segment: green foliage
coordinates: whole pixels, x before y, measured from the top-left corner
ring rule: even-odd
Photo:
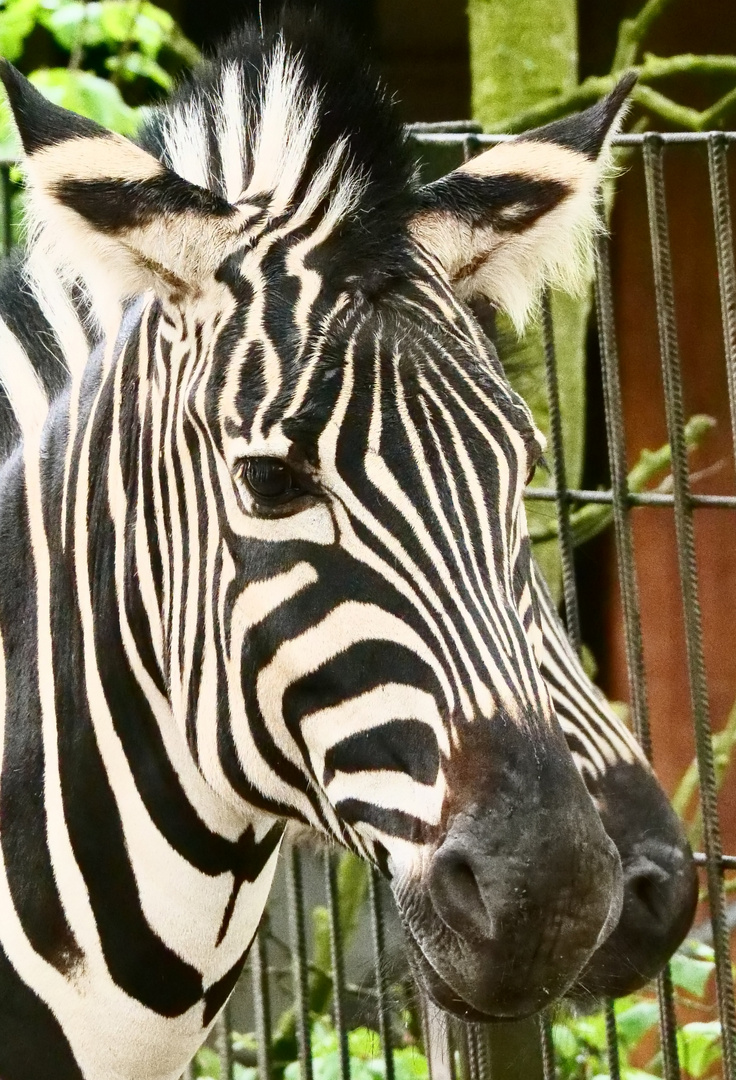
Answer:
[[[51,39],[54,50],[68,53],[67,66],[37,68],[26,72],[33,83],[50,100],[124,135],[133,135],[141,120],[145,104],[153,97],[172,88],[174,75],[184,67],[196,62],[199,54],[196,48],[184,35],[171,15],[147,0],[102,0],[86,3],[76,0],[0,0],[0,54],[24,68],[22,60],[28,38],[37,31]],[[3,99],[0,103],[0,159],[18,156],[19,149],[7,106]]]
[[[351,1080],[385,1080],[386,1068],[380,1038],[377,1032],[364,1026],[348,1032],[348,1044]],[[328,1016],[313,1021],[310,1031],[314,1080],[340,1080],[340,1055],[338,1034]],[[427,1058],[414,1046],[406,1046],[393,1051],[395,1080],[430,1080]],[[219,1056],[211,1049],[203,1046],[194,1060],[194,1075],[202,1080],[221,1080]],[[236,1056],[243,1051],[255,1052],[256,1044],[254,1035],[233,1034],[232,1047]],[[233,1070],[234,1080],[257,1080],[259,1074],[254,1066],[240,1064],[236,1059]],[[299,1060],[294,1060],[287,1065],[283,1073],[284,1080],[300,1080],[301,1072]]]
[[[556,1052],[559,1080],[608,1080],[605,1018],[601,1013],[590,1016],[561,1017],[553,1024],[552,1033]],[[642,1044],[656,1029],[659,1019],[659,1005],[652,991],[646,990],[616,1001],[615,1009],[622,1080],[658,1080],[663,1075],[661,1053],[656,1053],[642,1070],[631,1062],[641,1056]],[[715,966],[713,949],[701,943],[687,940],[671,960],[671,971],[673,986],[682,999],[702,1007],[707,999]],[[720,1057],[720,1023],[715,1020],[688,1022],[678,1031],[678,1048],[684,1079],[701,1080]]]

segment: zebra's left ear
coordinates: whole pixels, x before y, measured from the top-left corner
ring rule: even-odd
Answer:
[[[208,190],[184,180],[131,141],[46,100],[12,65],[0,58],[0,73],[23,145],[33,224],[43,230],[60,261],[87,278],[107,273],[119,298],[153,288],[168,295],[199,289],[227,254],[227,242],[235,237],[242,222],[236,208]]]
[[[420,189],[420,207],[410,225],[414,238],[440,261],[459,297],[468,300],[481,295],[508,314],[520,332],[545,286],[558,285],[574,293],[584,284],[592,255],[592,241],[597,228],[596,202],[600,180],[610,166],[610,139],[619,126],[626,100],[637,76],[626,75],[609,96],[585,111],[500,144],[474,158],[449,175]]]

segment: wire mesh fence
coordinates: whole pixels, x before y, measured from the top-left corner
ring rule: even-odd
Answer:
[[[653,747],[632,511],[669,508],[674,518],[678,573],[685,637],[689,709],[696,754],[703,827],[702,851],[696,852],[712,932],[716,1011],[720,1027],[720,1050],[700,1062],[696,1073],[682,1059],[678,1030],[683,1013],[669,968],[657,980],[658,1046],[649,1046],[650,1068],[667,1080],[685,1080],[692,1075],[736,1079],[736,1029],[726,874],[736,869],[736,854],[724,854],[719,819],[718,769],[714,756],[699,590],[695,519],[701,510],[736,510],[736,493],[692,491],[667,193],[669,155],[675,148],[707,158],[722,330],[733,444],[736,455],[736,271],[729,181],[736,133],[625,135],[616,140],[639,164],[646,189],[648,232],[639,242],[650,251],[667,437],[671,454],[670,490],[629,491],[627,445],[611,243],[605,231],[598,237],[595,309],[610,484],[603,489],[568,487],[553,325],[549,303],[543,305],[542,326],[550,423],[550,485],[528,491],[529,502],[554,504],[561,557],[563,609],[570,639],[579,650],[582,642],[571,515],[586,504],[611,507],[632,725],[645,751],[651,758]],[[191,1066],[187,1077],[219,1076],[220,1080],[384,1080],[543,1080],[588,1078],[584,1045],[576,1065],[560,1060],[557,1016],[488,1028],[451,1019],[417,997],[402,955],[400,933],[385,884],[367,867],[352,869],[344,856],[291,846],[285,851],[276,887],[235,995],[218,1022],[207,1053]],[[430,170],[440,174],[497,140],[460,123],[416,126],[411,133]],[[612,1002],[606,1004],[595,1029],[605,1043],[606,1074],[613,1080],[635,1075],[621,1058],[619,1024]],[[14,239],[13,204],[15,185],[12,162],[0,162],[0,247],[7,254]]]

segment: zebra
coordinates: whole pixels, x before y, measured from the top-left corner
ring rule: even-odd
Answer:
[[[691,850],[685,832],[639,743],[597,687],[591,682],[567,637],[541,573],[534,567],[534,589],[540,615],[542,643],[540,667],[572,754],[598,810],[606,831],[616,844],[624,869],[624,903],[615,929],[595,952],[567,996],[568,1003],[579,1006],[630,994],[658,975],[685,937],[692,924],[698,901],[698,881]]]
[[[539,611],[541,634],[540,670],[549,688],[555,711],[577,766],[593,798],[607,832],[617,846],[624,872],[624,898],[621,914],[613,932],[591,958],[584,973],[566,997],[575,1004],[630,994],[658,974],[684,937],[693,920],[698,891],[692,854],[680,823],[637,741],[590,679],[570,645],[542,576],[533,564],[532,588]],[[41,310],[33,290],[40,289],[23,254],[15,253],[0,270],[0,320],[32,363],[48,399],[60,392],[68,375],[64,350],[57,334]],[[0,460],[19,433],[7,400],[0,399]],[[90,314],[84,296],[77,290],[71,298],[76,320],[75,333],[82,336],[89,330]]]
[[[5,62],[1,72],[23,142],[34,216],[31,250],[36,297],[59,337],[70,377],[51,402],[18,338],[3,324],[0,375],[18,430],[1,474],[0,521],[5,570],[0,591],[0,822],[0,1073],[5,1080],[42,1077],[176,1078],[233,989],[264,908],[287,819],[305,822],[376,864],[391,881],[419,977],[438,1004],[469,1019],[525,1015],[566,992],[617,924],[623,900],[621,863],[562,735],[539,664],[542,637],[521,494],[543,442],[463,300],[476,287],[520,324],[549,280],[574,284],[593,228],[595,195],[611,129],[631,83],[579,118],[495,151],[428,189],[419,188],[398,121],[381,88],[349,48],[319,27],[287,15],[282,28],[245,30],[151,119],[136,145],[47,103]],[[63,284],[82,280],[100,324],[94,345],[80,331]]]

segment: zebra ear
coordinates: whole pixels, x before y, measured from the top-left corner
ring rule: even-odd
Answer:
[[[43,230],[58,259],[86,277],[106,271],[112,276],[119,299],[152,287],[169,295],[199,288],[226,254],[224,246],[235,234],[240,219],[236,209],[218,196],[181,178],[132,142],[84,118],[50,103],[8,62],[0,59],[0,72],[25,152],[25,167],[30,196],[30,211],[35,228]]]
[[[592,255],[592,241],[597,228],[596,201],[600,180],[610,166],[610,138],[618,127],[635,75],[625,76],[610,95],[586,111],[502,143],[477,156],[447,176],[421,189],[420,207],[411,224],[414,237],[441,262],[460,298],[469,300],[480,295],[506,312],[520,331],[544,287],[555,284],[575,293],[584,285]]]

